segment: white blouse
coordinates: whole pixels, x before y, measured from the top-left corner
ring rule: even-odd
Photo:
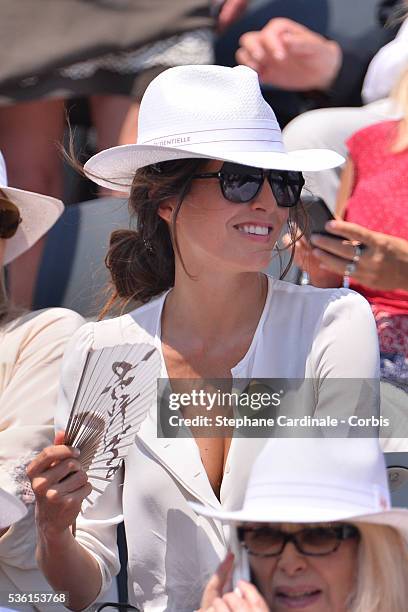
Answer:
[[[192,437],[178,438],[157,438],[157,411],[154,405],[139,432],[125,462],[124,477],[119,473],[93,506],[85,504],[77,521],[77,540],[98,560],[103,578],[103,591],[120,568],[116,540],[116,525],[124,519],[127,534],[129,594],[129,602],[146,611],[190,612],[198,607],[204,585],[226,552],[228,529],[213,519],[199,516],[189,507],[188,502],[197,501],[215,508],[236,509],[241,505],[248,475],[255,457],[265,443],[265,439],[233,438],[226,464],[219,499],[215,495],[202,464],[198,447]],[[267,299],[252,342],[245,356],[231,371],[232,378],[311,378],[322,380],[327,377],[372,379],[378,376],[378,343],[375,323],[368,303],[357,293],[343,289],[319,289],[312,287],[302,287],[269,278]],[[156,346],[162,357],[162,378],[167,376],[161,348],[161,314],[167,293],[131,313],[117,318],[83,326],[72,340],[64,359],[61,390],[56,422],[56,428],[64,428],[88,350],[117,344],[146,342]],[[304,407],[306,414],[325,414],[333,400],[329,393],[318,394],[317,400]]]

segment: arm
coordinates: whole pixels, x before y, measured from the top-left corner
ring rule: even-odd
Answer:
[[[355,248],[352,244],[364,244],[364,249],[352,278],[360,284],[372,289],[387,290],[408,290],[408,241],[402,238],[385,234],[371,230],[359,225],[342,220],[344,216],[347,202],[353,190],[355,176],[355,167],[350,155],[343,172],[336,205],[336,216],[338,220],[327,224],[326,230],[334,235],[344,237],[344,241],[340,242],[329,237],[316,234],[312,236],[311,241],[314,247],[310,252],[302,241],[299,245],[299,253],[296,257],[297,266],[303,260],[309,265],[312,285],[321,286],[327,286],[328,280],[333,282],[336,277],[341,278],[344,273],[346,265],[352,261],[355,254]]]
[[[37,553],[40,566],[53,588],[70,592],[70,608],[81,609],[89,605],[107,589],[113,576],[118,573],[120,566],[116,537],[117,524],[123,520],[120,483],[123,475],[120,470],[101,496],[96,494],[91,505],[86,499],[92,490],[92,485],[98,486],[97,482],[87,478],[76,459],[65,445],[51,447],[31,463],[29,474],[36,494],[37,506],[36,518],[39,540]],[[64,429],[68,418],[88,352],[94,341],[94,324],[86,324],[78,331],[67,347],[63,363],[60,392],[56,416],[57,429]],[[72,537],[69,528],[76,518],[76,538]],[[50,468],[57,455],[60,464]],[[68,553],[61,555],[66,546]],[[65,478],[71,472],[75,473]]]
[[[357,39],[347,36],[347,29],[342,39],[331,40],[291,19],[278,17],[271,20],[259,31],[248,32],[240,38],[240,47],[236,53],[237,62],[248,65],[257,71],[261,81],[285,90],[303,92],[305,96],[313,100],[320,106],[361,106],[361,88],[370,60],[380,47],[394,38],[397,29],[371,28],[368,32]]]
[[[312,245],[304,238],[300,239],[296,245],[295,258],[296,265],[302,269],[308,272],[311,284],[320,288],[341,287],[345,267],[353,257],[353,248],[350,244],[344,245],[335,240],[315,234],[311,239]],[[347,202],[352,192],[354,184],[354,164],[351,157],[349,156],[342,173],[341,181],[337,198],[335,214],[338,219],[342,219],[345,214]],[[316,248],[324,244],[331,255],[339,252],[344,253],[344,258],[338,260],[336,267],[331,266],[327,266],[327,251]]]
[[[358,436],[375,435],[375,429],[370,431],[370,423],[360,428],[350,426],[349,417],[354,416],[369,418],[378,416],[380,407],[379,388],[379,350],[376,324],[369,304],[362,296],[349,290],[342,289],[332,292],[330,300],[325,307],[316,328],[311,355],[311,362],[317,402],[314,415],[318,417],[329,416],[339,419],[338,427],[323,429],[324,434],[331,437],[341,432],[344,436]]]
[[[341,65],[342,52],[339,44],[290,19],[284,18],[273,18],[260,32],[249,32],[243,35],[240,40],[241,46],[236,55],[238,62],[250,66],[258,72],[260,80],[264,82],[286,90],[298,91],[325,90],[329,88]]]
[[[394,39],[400,23],[390,23],[399,6],[403,6],[405,0],[381,0],[378,4],[378,15],[377,20],[382,29],[375,29],[367,33],[365,37],[356,41],[350,40],[339,41],[342,49],[342,62],[338,72],[326,94],[326,105],[335,106],[358,106],[362,105],[361,92],[364,79],[371,60],[378,50]]]
[[[318,246],[322,237],[318,235],[313,235],[311,244],[304,236],[295,243],[295,264],[302,270],[308,273],[311,284],[317,287],[324,288],[337,287],[341,286],[345,266],[349,260],[341,264],[344,266],[339,271],[339,266],[335,269],[324,267],[324,261],[322,261],[322,253],[318,248],[312,248]],[[340,219],[344,217],[347,201],[351,194],[354,182],[354,165],[350,156],[343,170],[341,181],[337,198],[335,214]],[[339,248],[337,242],[329,238],[325,241],[334,249]],[[289,245],[287,239],[285,244]],[[345,253],[349,254],[348,249]]]
[[[56,445],[45,449],[32,461],[27,470],[36,498],[36,516],[38,528],[38,536],[37,558],[39,565],[48,581],[55,590],[69,591],[69,606],[76,610],[82,609],[97,596],[101,587],[101,576],[97,562],[75,539],[71,532],[70,527],[75,521],[84,498],[93,490],[72,448],[62,445],[64,433],[60,431],[55,440]]]
[[[106,549],[108,557],[118,556],[116,548],[116,525],[122,517],[118,520],[116,512],[121,510],[112,503],[112,493],[117,499],[119,484],[118,479],[111,484],[110,491],[99,497],[92,509],[93,521],[93,528],[89,527],[92,522],[85,519],[86,511],[78,518],[76,538],[72,534],[70,527],[77,520],[82,504],[86,505],[85,498],[91,494],[92,486],[75,455],[72,448],[62,445],[63,432],[59,432],[56,437],[56,445],[46,449],[30,464],[28,471],[36,497],[36,518],[38,533],[37,561],[52,589],[69,592],[69,607],[74,610],[82,610],[93,603],[109,584],[106,578],[106,563],[101,552]],[[104,523],[100,529],[101,538],[98,539],[98,521]],[[116,557],[115,573],[119,572],[119,562]],[[115,514],[109,525],[110,512]],[[87,532],[86,526],[91,529],[91,533]]]
[[[327,230],[331,233],[343,236],[348,240],[349,244],[342,245],[336,244],[327,236],[313,236],[313,244],[319,248],[314,249],[314,255],[326,269],[334,273],[341,273],[346,263],[352,259],[355,248],[349,242],[362,243],[365,247],[356,270],[353,274],[353,280],[372,289],[387,290],[403,290],[408,291],[408,240],[373,231],[356,224],[340,220],[326,225]]]
[[[101,587],[101,575],[98,563],[75,539],[68,528],[66,531],[58,535],[40,534],[37,556],[38,563],[49,583],[54,589],[69,592],[69,608],[73,610],[81,610],[86,608],[88,604],[96,599]]]

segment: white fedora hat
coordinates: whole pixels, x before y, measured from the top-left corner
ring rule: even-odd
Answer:
[[[287,153],[284,147],[280,128],[273,111],[262,96],[257,73],[248,67],[240,66],[233,68],[218,66],[193,65],[171,68],[163,72],[150,83],[142,99],[139,114],[137,143],[113,147],[96,154],[84,166],[85,173],[95,182],[105,187],[122,186],[124,191],[129,191],[133,175],[138,168],[165,161],[192,158],[220,159],[245,165],[268,169],[307,171],[324,170],[338,166],[344,162],[344,158],[332,151],[321,149],[301,150]]]
[[[197,513],[224,521],[236,523],[247,522],[290,523],[319,523],[345,521],[355,524],[368,523],[392,526],[408,538],[408,510],[400,508],[391,508],[385,463],[378,441],[374,438],[356,439],[292,439],[271,439],[259,455],[252,468],[242,509],[237,511],[219,511],[194,503],[190,504]]]
[[[6,528],[18,521],[26,515],[27,511],[26,507],[19,499],[5,491],[4,489],[0,488],[0,529]]]
[[[63,203],[58,199],[28,191],[15,188],[8,186],[7,179],[6,164],[3,156],[0,151],[0,190],[18,207],[22,220],[15,235],[6,240],[5,254],[3,264],[5,265],[9,263],[33,245],[51,228],[62,213],[64,209]]]

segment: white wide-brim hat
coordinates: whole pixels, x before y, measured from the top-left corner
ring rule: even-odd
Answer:
[[[6,528],[23,518],[27,512],[27,508],[19,499],[5,491],[4,489],[0,488],[0,529]]]
[[[6,240],[5,254],[3,264],[5,265],[9,263],[31,247],[53,226],[64,210],[64,204],[59,200],[52,197],[8,186],[6,167],[4,158],[0,151],[0,189],[7,197],[11,201],[18,207],[22,220],[15,235]]]
[[[283,144],[281,130],[272,109],[262,96],[257,73],[248,67],[240,66],[233,68],[218,66],[194,65],[171,68],[163,72],[150,83],[142,99],[139,112],[137,143],[113,147],[95,154],[85,165],[84,170],[90,179],[103,186],[129,192],[133,176],[138,168],[165,161],[191,158],[216,159],[267,169],[303,171],[317,171],[338,167],[345,159],[336,152],[324,149],[312,149],[286,152]]]
[[[377,439],[373,438],[359,439],[288,439],[271,439],[259,455],[252,468],[242,509],[235,511],[222,511],[191,502],[190,506],[199,514],[225,522],[238,523],[316,523],[349,522],[354,524],[367,523],[394,527],[408,541],[408,510],[403,508],[391,508],[390,498],[384,458]]]

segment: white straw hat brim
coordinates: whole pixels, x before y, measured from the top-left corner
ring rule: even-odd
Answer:
[[[51,228],[63,212],[64,208],[62,201],[52,197],[11,187],[8,187],[0,185],[0,190],[4,192],[7,196],[19,209],[22,220],[16,233],[13,237],[6,240],[5,256],[3,263],[5,265],[9,263],[31,247]]]
[[[294,504],[285,508],[279,507],[271,507],[259,508],[256,512],[245,510],[225,512],[216,510],[191,501],[190,507],[200,515],[219,520],[222,522],[239,523],[313,523],[339,522],[364,523],[383,525],[393,527],[402,533],[408,539],[408,510],[403,508],[393,508],[379,513],[359,514],[354,511],[336,510],[318,507],[314,508],[302,508]]]
[[[224,151],[220,150],[214,153],[214,146],[205,151],[193,147],[189,148],[180,148],[166,147],[154,145],[131,144],[113,147],[100,152],[93,156],[84,166],[85,174],[93,181],[99,185],[129,193],[134,173],[140,168],[165,161],[186,159],[190,158],[223,160],[244,165],[267,169],[302,171],[320,171],[337,167],[344,163],[344,158],[336,152],[324,149],[313,149],[301,150],[285,153],[274,151]]]
[[[27,512],[27,508],[19,499],[0,488],[0,529],[6,528],[23,518]]]

